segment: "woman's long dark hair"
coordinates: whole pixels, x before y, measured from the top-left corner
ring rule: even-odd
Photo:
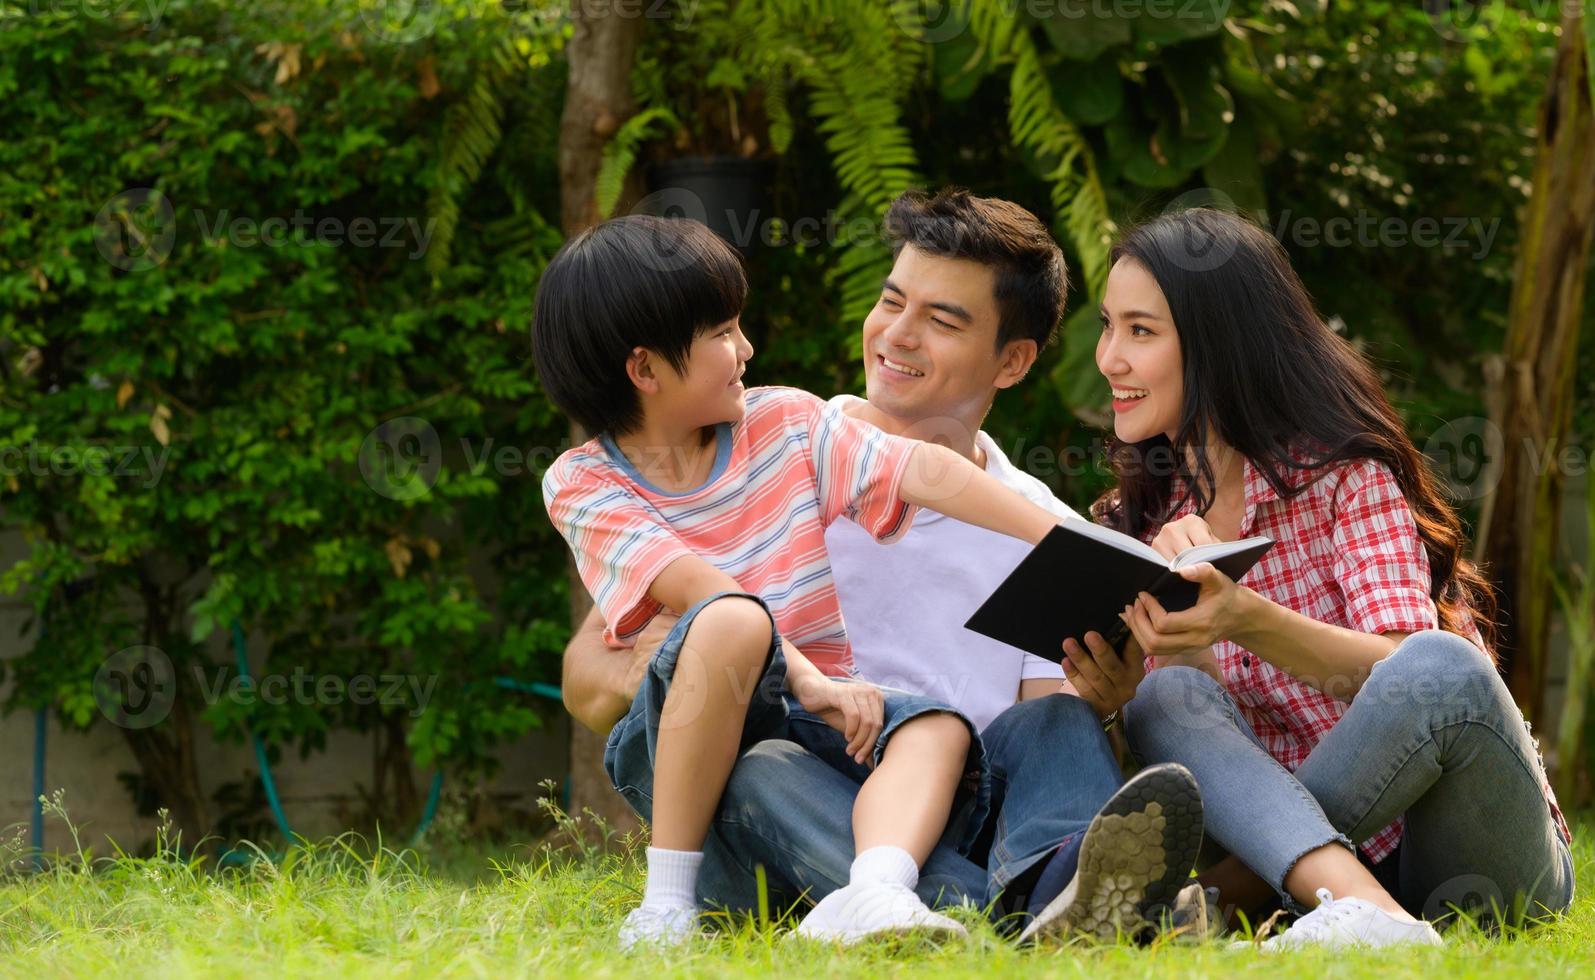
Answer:
[[[1108,456],[1118,484],[1093,503],[1095,520],[1137,537],[1194,498],[1196,513],[1206,513],[1214,501],[1215,477],[1204,446],[1210,432],[1251,461],[1283,499],[1305,490],[1304,473],[1355,460],[1374,460],[1389,466],[1411,509],[1429,560],[1432,595],[1442,629],[1464,634],[1469,611],[1494,657],[1496,603],[1493,588],[1465,556],[1462,526],[1384,392],[1376,371],[1321,319],[1281,245],[1262,229],[1222,210],[1193,209],[1161,216],[1126,233],[1111,251],[1110,262],[1129,257],[1149,272],[1161,288],[1175,323],[1183,359],[1184,401],[1173,442],[1161,434],[1132,445],[1108,438]],[[1174,473],[1183,478],[1185,493],[1173,500]]]

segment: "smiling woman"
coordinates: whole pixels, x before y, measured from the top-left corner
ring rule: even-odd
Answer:
[[[1207,806],[1209,832],[1233,857],[1207,874],[1231,904],[1249,907],[1274,890],[1288,906],[1318,907],[1281,938],[1282,943],[1439,942],[1414,916],[1444,920],[1456,904],[1515,919],[1561,912],[1571,901],[1570,839],[1526,725],[1496,671],[1490,647],[1494,601],[1488,584],[1463,554],[1463,531],[1367,362],[1322,321],[1281,247],[1265,231],[1233,215],[1202,209],[1163,216],[1130,232],[1114,247],[1096,363],[1112,387],[1116,409],[1112,458],[1118,485],[1097,501],[1093,516],[1171,556],[1192,545],[1264,534],[1278,543],[1238,584],[1206,564],[1181,571],[1202,588],[1196,607],[1171,615],[1144,593],[1124,615],[1151,668],[1125,712],[1130,745],[1144,763],[1180,762],[1196,773]]]

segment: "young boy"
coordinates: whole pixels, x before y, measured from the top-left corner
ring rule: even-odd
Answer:
[[[1035,544],[1057,520],[946,447],[891,436],[793,388],[743,388],[742,379],[751,351],[738,322],[747,289],[740,261],[728,246],[697,222],[634,216],[609,221],[567,242],[544,273],[534,316],[534,356],[548,397],[597,438],[562,455],[544,478],[545,503],[605,621],[605,641],[625,647],[662,608],[682,616],[651,662],[629,712],[610,734],[604,760],[616,787],[653,826],[645,894],[622,928],[622,944],[682,942],[696,931],[695,883],[704,841],[732,766],[741,749],[765,738],[813,738],[811,726],[793,726],[793,716],[809,712],[839,732],[847,757],[874,765],[852,812],[856,854],[848,885],[825,897],[798,927],[803,935],[847,941],[908,928],[962,934],[958,923],[930,911],[913,892],[919,867],[945,830],[965,773],[985,767],[967,721],[931,699],[888,693],[851,679],[851,656],[824,546],[824,529],[843,515],[884,543],[903,534],[919,505]],[[987,785],[978,779],[967,826],[978,828]],[[835,758],[832,744],[812,747]]]

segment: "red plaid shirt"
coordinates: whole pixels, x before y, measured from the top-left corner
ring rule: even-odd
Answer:
[[[1412,632],[1437,628],[1437,610],[1429,595],[1431,580],[1428,559],[1411,512],[1393,474],[1384,464],[1369,460],[1340,464],[1295,497],[1283,500],[1249,459],[1245,461],[1245,506],[1240,536],[1267,536],[1277,543],[1239,583],[1275,603],[1317,621],[1367,633]],[[1306,759],[1314,746],[1342,717],[1350,705],[1305,684],[1228,640],[1213,645],[1229,694],[1270,754],[1293,773]],[[1400,818],[1362,844],[1362,851],[1375,863],[1389,856],[1401,839],[1405,821]],[[1570,834],[1540,765],[1542,788],[1559,832],[1570,841]],[[1283,476],[1295,487],[1313,479],[1317,472],[1287,470]],[[1484,650],[1482,637],[1470,617],[1465,636]],[[1169,519],[1178,519],[1195,511],[1188,500]],[[1177,477],[1173,500],[1185,491]],[[1161,525],[1146,533],[1149,542]]]

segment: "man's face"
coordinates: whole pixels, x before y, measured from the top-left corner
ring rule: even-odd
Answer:
[[[996,270],[975,261],[935,256],[908,245],[902,249],[876,303],[864,322],[862,338],[867,394],[871,406],[890,415],[914,422],[975,419],[976,423],[988,407],[996,389],[1008,387],[1020,380],[1036,358],[1036,343],[1031,340],[1013,340],[1000,351],[996,344],[999,316],[994,294]]]

